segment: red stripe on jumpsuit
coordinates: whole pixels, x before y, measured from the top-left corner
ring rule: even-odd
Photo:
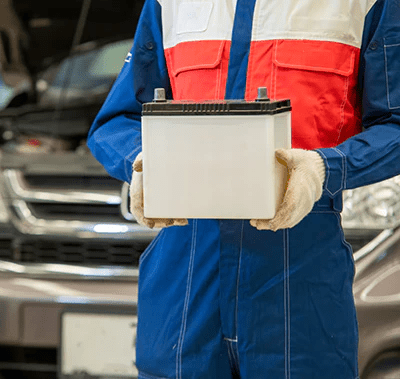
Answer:
[[[297,148],[313,149],[324,147],[333,147],[361,131],[361,124],[356,87],[359,58],[359,49],[348,45],[334,42],[303,40],[273,40],[269,41],[252,41],[247,77],[246,99],[250,100],[256,98],[259,85],[267,86],[270,98],[277,99],[290,98],[292,105],[292,147]]]
[[[174,100],[190,100],[199,101],[219,99],[224,99],[228,69],[230,41],[218,40],[208,40],[204,41],[198,41],[182,42],[171,48],[165,49],[165,55],[171,83]]]

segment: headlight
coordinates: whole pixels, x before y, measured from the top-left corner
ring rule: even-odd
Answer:
[[[344,191],[344,197],[342,217],[344,229],[373,229],[377,230],[382,229],[393,228],[400,225],[400,176],[395,177],[372,185]]]

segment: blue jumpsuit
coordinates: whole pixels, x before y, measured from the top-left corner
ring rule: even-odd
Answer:
[[[293,146],[317,150],[323,158],[327,168],[323,196],[315,205],[311,213],[291,230],[258,231],[249,224],[249,220],[189,220],[188,226],[164,228],[142,255],[140,261],[137,351],[137,365],[140,379],[174,378],[357,379],[357,324],[352,292],[354,265],[351,248],[344,239],[340,217],[342,191],[377,182],[400,174],[400,2],[393,0],[272,0],[188,1],[146,0],[132,49],[120,74],[89,133],[88,145],[94,155],[114,177],[130,182],[133,161],[141,149],[140,123],[141,103],[152,101],[154,88],[163,87],[170,98],[202,100],[208,98],[254,98],[257,85],[267,85],[271,98],[291,98],[293,106]]]

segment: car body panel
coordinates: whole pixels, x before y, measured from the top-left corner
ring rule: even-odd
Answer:
[[[385,238],[381,238],[379,244],[373,247],[368,254],[363,255],[359,254],[360,259],[356,259],[356,272],[354,286],[354,292],[359,328],[359,368],[362,375],[366,374],[375,361],[385,352],[399,349],[400,341],[400,227],[394,230],[382,232]]]
[[[116,310],[136,312],[137,302],[137,282],[133,276],[129,281],[120,281],[115,278],[111,280],[87,279],[74,280],[36,279],[24,276],[6,276],[0,275],[0,305],[3,311],[2,322],[0,326],[0,345],[15,345],[27,347],[45,347],[57,348],[60,343],[60,317],[62,312],[72,308],[87,311],[100,308],[105,312]]]

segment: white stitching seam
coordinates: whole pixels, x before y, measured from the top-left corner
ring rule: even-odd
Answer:
[[[223,49],[225,45],[222,41],[218,49],[217,57],[215,61],[211,63],[207,63],[194,65],[185,66],[183,67],[177,68],[172,72],[174,76],[178,76],[178,74],[179,74],[186,71],[192,71],[200,69],[207,69],[212,70],[216,68],[220,63],[222,59]],[[171,61],[172,63],[172,59],[171,57]]]
[[[248,98],[249,98],[250,90],[252,87],[252,75],[248,75],[250,76],[247,76],[246,86],[245,93],[245,99]],[[250,46],[248,61],[248,67],[247,72],[253,72],[253,59],[251,59],[252,55],[252,47]]]
[[[232,366],[233,368],[234,363],[234,359],[233,361],[231,350],[230,345],[231,344],[229,340],[226,340],[226,343],[228,352],[228,356],[231,368]]]
[[[224,339],[224,340],[232,342],[237,342],[237,339],[225,338]]]
[[[130,158],[135,155],[137,155],[136,153],[139,151],[140,152],[142,148],[143,147],[139,146],[137,147],[132,151],[131,152],[131,153],[125,158],[133,164],[133,161],[135,160],[130,161]]]
[[[186,325],[190,294],[192,279],[194,258],[196,249],[197,223],[196,218],[193,222],[192,240],[191,247],[190,258],[188,270],[188,274],[185,299],[180,333],[178,341],[178,345],[176,359],[176,379],[182,379],[182,357],[183,343],[186,330]]]
[[[237,342],[230,342],[229,344],[230,352],[232,359],[231,364],[231,368],[235,370],[235,372],[240,372],[239,360],[238,353]],[[235,349],[236,351],[236,356],[235,353]],[[235,345],[235,346],[232,345],[236,344]]]
[[[389,91],[389,87],[388,68],[387,51],[386,47],[400,46],[400,44],[393,44],[391,45],[384,45],[384,49],[385,67],[386,85],[387,98],[388,104],[389,109],[399,109],[400,107],[400,106],[394,107],[392,107],[390,103]]]
[[[341,217],[339,213],[335,213],[335,215],[338,221],[341,239],[342,243],[348,248],[348,253],[350,256],[351,261],[352,259],[353,265],[353,270],[355,270],[355,263],[354,259],[352,246],[346,241],[342,226],[341,221]],[[357,367],[358,363],[358,358],[356,357],[355,367]],[[355,379],[360,379],[358,375]]]
[[[222,61],[222,57],[221,56],[221,61],[219,66],[221,67],[217,68],[217,78],[216,83],[217,81],[215,96],[216,99],[219,99],[221,95],[222,89],[221,90],[222,74],[223,65]]]
[[[337,212],[333,210],[321,211],[312,211],[314,210],[310,211],[310,213],[317,213],[326,214],[331,213],[335,213]]]
[[[347,175],[347,163],[345,154],[339,149],[335,147],[335,148],[332,149],[335,150],[342,158],[342,181],[340,189],[336,192],[335,193],[335,194],[342,190],[346,189]]]
[[[345,170],[345,163],[344,154],[339,150],[335,148],[332,149],[337,152],[342,158],[342,171],[341,186],[338,190],[333,193],[328,189],[328,185],[330,174],[330,168],[328,160],[325,154],[320,149],[316,149],[322,156],[326,164],[327,168],[325,183],[325,189],[332,197],[343,189],[344,174]]]
[[[269,91],[268,96],[270,98],[274,98],[275,96],[276,85],[274,83],[276,72],[275,64],[273,59],[271,59],[271,63],[270,82],[270,86],[268,90]],[[277,43],[275,40],[272,46],[274,52],[277,47]]]
[[[273,71],[272,71],[271,75],[273,75],[274,84],[273,91],[274,91],[273,94],[275,98],[277,91],[277,77],[278,69],[275,65],[274,67],[274,62],[272,62]],[[278,45],[278,41],[275,41],[274,44],[274,49],[275,56],[277,53]]]
[[[235,343],[231,343],[232,349],[232,353],[234,357],[235,361],[235,371],[239,373],[240,374],[239,354],[238,351],[238,344],[236,341]],[[236,351],[236,357],[235,355],[234,348]],[[233,346],[234,345],[236,346]]]
[[[292,64],[280,62],[277,58],[275,52],[275,61],[274,63],[281,67],[297,69],[310,69],[319,72],[324,71],[322,72],[327,72],[336,74],[344,76],[351,74],[352,70],[353,62],[350,63],[350,68],[348,71],[344,71],[335,69],[330,69],[326,67],[322,67],[303,65],[299,64],[299,65]],[[354,54],[353,52],[352,61],[353,61]]]
[[[290,256],[289,235],[289,229],[286,229],[286,233],[287,253],[287,286],[288,308],[288,361],[289,375],[289,379],[290,379],[291,375],[291,324],[290,303],[290,261],[289,263]]]
[[[174,76],[173,79],[170,75],[170,81],[173,97],[174,99],[177,94],[176,83],[176,80]],[[171,69],[172,72],[173,66],[172,58],[171,54],[164,54],[166,59],[167,64]]]
[[[289,282],[289,232],[286,228],[283,233],[284,262],[284,301],[285,333],[285,343],[284,341],[285,349],[285,378],[290,379],[290,305]]]
[[[242,220],[240,242],[239,258],[237,274],[236,296],[236,301],[235,320],[235,324],[236,344],[236,349],[238,365],[239,367],[239,359],[238,342],[237,344],[238,336],[238,296],[240,280],[241,259],[242,255],[243,240],[244,228],[244,220]]]
[[[221,95],[221,83],[222,79],[223,59],[222,54],[223,56],[223,51],[225,47],[225,43],[222,43],[219,50],[222,53],[218,52],[218,55],[220,58],[219,68],[217,68],[217,76],[216,83],[217,81],[215,96],[216,99],[219,99]]]
[[[389,93],[389,82],[388,77],[387,60],[386,45],[384,45],[384,49],[385,67],[386,84],[387,100],[389,109],[391,108],[390,104]]]
[[[287,319],[286,321],[287,316],[286,297],[286,261],[285,257],[286,247],[285,234],[283,230],[283,245],[284,255],[283,270],[284,286],[283,290],[284,312],[284,360],[285,379],[287,379],[287,353],[286,355],[287,347]]]
[[[166,379],[168,378],[160,377],[152,376],[145,374],[141,372],[139,372],[138,379]]]
[[[345,91],[340,109],[340,116],[341,118],[339,128],[338,138],[337,139],[336,144],[339,143],[340,138],[344,125],[344,111],[348,94],[349,85],[350,79],[350,77],[348,76],[345,81]]]
[[[345,238],[341,222],[341,218],[339,213],[335,212],[334,214],[335,214],[338,221],[339,228],[340,232],[341,240],[344,245],[348,247],[350,252],[352,252],[352,247],[345,239]],[[354,264],[354,258],[352,254],[351,253],[351,257],[353,261]]]
[[[153,240],[142,255],[140,256],[139,261],[139,266],[140,266],[154,249],[161,237],[163,233],[162,229]]]
[[[318,151],[322,156],[327,167],[326,172],[325,185],[325,189],[329,194],[330,192],[327,187],[328,181],[329,183],[330,172],[330,168],[328,160],[324,153],[319,149],[315,150]]]

